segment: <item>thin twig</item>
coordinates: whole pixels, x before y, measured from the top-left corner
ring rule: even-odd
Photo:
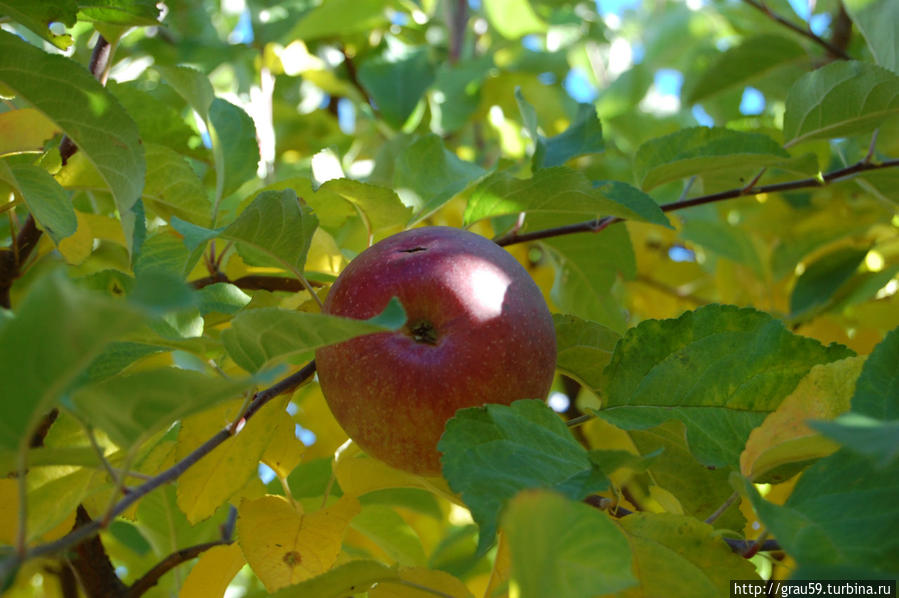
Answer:
[[[786,19],[782,16],[772,11],[764,2],[757,0],[742,0],[747,4],[760,11],[776,22],[805,37],[826,50],[832,56],[846,60],[852,59],[844,50],[832,44],[826,40],[813,33],[810,29],[799,26]]]
[[[148,571],[128,588],[124,594],[124,598],[136,598],[141,596],[158,583],[159,579],[165,574],[177,566],[194,558],[214,547],[231,544],[231,541],[217,540],[184,548],[171,553]]]
[[[122,513],[141,498],[157,488],[174,481],[195,464],[232,436],[227,427],[221,430],[180,461],[132,491],[115,504],[108,514],[109,519]],[[96,534],[106,526],[103,521],[94,520],[76,529],[57,540],[36,546],[20,555],[15,555],[0,561],[0,580],[4,579],[17,567],[27,560],[60,552],[69,548]],[[268,402],[279,395],[294,389],[310,378],[315,373],[315,362],[311,361],[301,369],[271,386],[257,393],[244,415],[245,420],[249,420]]]
[[[899,167],[899,158],[878,163],[860,161],[850,166],[835,170],[823,175],[798,180],[753,187],[740,187],[712,194],[677,201],[662,205],[659,208],[664,212],[670,212],[745,196],[788,191],[806,188],[823,187],[842,179],[867,171]],[[535,231],[530,233],[507,235],[494,239],[497,244],[504,246],[570,234],[586,232],[598,232],[613,224],[626,220],[617,216],[590,220],[553,228]]]
[[[739,498],[739,494],[736,492],[729,496],[724,503],[720,506],[710,515],[705,519],[705,523],[711,524],[715,521]]]

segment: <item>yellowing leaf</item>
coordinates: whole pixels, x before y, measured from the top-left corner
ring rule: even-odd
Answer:
[[[316,440],[306,451],[305,458],[309,460],[324,457],[330,458],[334,453],[347,439],[346,434],[332,415],[328,407],[318,384],[310,384],[302,387],[295,393],[294,400],[300,408],[294,418],[300,425],[314,433]]]
[[[757,577],[752,564],[732,551],[711,526],[692,517],[668,514],[635,513],[619,520],[619,525],[625,533],[634,557],[633,570],[639,572],[637,586],[615,594],[616,598],[640,598],[662,596],[669,598],[691,598],[699,596],[727,596],[731,579],[753,579]]]
[[[326,572],[335,564],[340,551],[343,537],[350,520],[360,511],[360,505],[355,498],[344,496],[335,503],[310,514],[304,514],[282,496],[268,495],[258,499],[244,502],[240,505],[237,526],[240,546],[249,564],[269,592],[285,587]]]
[[[504,587],[509,581],[511,573],[511,558],[508,543],[505,538],[505,535],[501,530],[497,539],[497,549],[489,580],[484,596],[487,597],[498,595],[500,588]]]
[[[446,596],[456,598],[468,598],[473,595],[460,580],[446,572],[419,567],[412,568],[399,568],[399,581],[388,580],[377,584],[369,593],[369,598],[426,598],[430,596]]]
[[[211,516],[217,508],[245,485],[248,479],[256,473],[259,461],[270,439],[270,431],[284,407],[284,400],[276,400],[266,405],[251,419],[237,435],[227,440],[215,450],[215,454],[204,458],[179,478],[177,489],[178,505],[191,523],[196,523]],[[237,414],[241,401],[229,401],[218,407],[190,417],[184,420],[179,436],[177,458],[181,459],[230,423]]]
[[[286,410],[282,409],[277,415],[275,423],[269,434],[270,441],[262,456],[262,461],[276,472],[278,476],[286,478],[301,461],[305,448],[296,436],[295,430],[296,424]]]
[[[77,226],[75,233],[61,240],[58,246],[59,251],[63,256],[68,264],[77,265],[83,262],[90,254],[93,248],[93,235],[87,215],[76,210]]]
[[[246,562],[240,547],[236,544],[216,546],[203,553],[188,575],[179,593],[179,598],[211,598],[223,596],[230,582]]]
[[[805,422],[810,419],[831,419],[848,410],[858,376],[864,362],[864,357],[853,357],[826,364],[814,366],[799,383],[794,391],[783,400],[776,410],[767,416],[760,426],[751,432],[740,458],[741,473],[755,481],[778,482],[790,477],[810,461],[833,453],[839,445],[809,428]]]
[[[0,156],[29,152],[38,152],[42,150],[44,141],[55,135],[59,130],[58,126],[40,111],[34,108],[24,108],[0,113]]]
[[[345,494],[357,497],[372,491],[390,488],[427,488],[420,477],[391,467],[379,460],[363,454],[344,455],[340,454],[334,465],[334,471],[341,488]]]
[[[304,269],[308,271],[312,271],[335,275],[339,274],[346,262],[334,238],[322,228],[317,228],[313,234]]]

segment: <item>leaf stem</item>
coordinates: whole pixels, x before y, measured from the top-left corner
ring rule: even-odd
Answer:
[[[736,492],[734,492],[726,499],[724,503],[720,506],[710,515],[705,519],[705,523],[711,524],[715,521],[739,498],[739,494]]]

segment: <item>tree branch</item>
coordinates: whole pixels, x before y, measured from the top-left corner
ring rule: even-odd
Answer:
[[[122,594],[123,598],[136,598],[141,596],[158,583],[159,579],[165,574],[177,566],[198,556],[204,552],[217,546],[228,545],[233,541],[224,539],[191,546],[171,553],[136,581]]]
[[[863,160],[847,167],[835,170],[821,176],[767,185],[736,188],[712,194],[677,201],[659,206],[663,212],[670,212],[744,196],[781,192],[807,188],[823,187],[842,179],[867,171],[899,167],[899,158],[878,163]],[[608,216],[601,218],[522,234],[514,233],[503,235],[495,239],[496,243],[503,246],[583,232],[599,232],[612,224],[625,221],[625,218]]]
[[[122,513],[141,498],[157,488],[174,481],[195,464],[232,436],[230,429],[225,427],[180,461],[136,488],[113,506],[106,519],[110,519]],[[57,540],[33,547],[22,555],[13,555],[0,562],[0,581],[4,580],[10,573],[27,560],[60,552],[78,544],[96,535],[108,522],[93,520]],[[296,388],[311,377],[315,371],[315,362],[311,361],[304,367],[269,387],[255,394],[243,417],[248,420],[273,398]]]
[[[833,57],[848,60],[852,59],[843,49],[833,44],[813,33],[810,29],[799,26],[786,19],[782,16],[774,12],[765,4],[763,0],[743,0],[743,2],[760,11],[776,22],[805,37],[823,48]]]

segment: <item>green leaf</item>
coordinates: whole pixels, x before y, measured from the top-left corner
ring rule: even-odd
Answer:
[[[208,122],[210,108],[215,98],[215,92],[207,76],[195,68],[184,66],[169,67],[165,66],[154,66],[154,68],[173,89],[186,100],[189,105],[197,112],[204,121]]]
[[[729,130],[722,128],[693,127],[647,141],[638,148],[634,161],[635,176],[641,189],[647,190],[667,182],[695,176],[739,169],[750,170],[772,165],[790,158],[789,154],[772,139],[763,134]]]
[[[684,424],[678,421],[670,421],[646,430],[632,430],[628,434],[642,456],[656,455],[649,464],[648,473],[654,483],[675,496],[685,514],[703,521],[727,500],[733,491],[729,481],[731,470],[724,468],[709,468],[697,461],[687,443]],[[726,510],[715,522],[715,526],[724,529],[743,529],[747,521],[738,508],[731,508]]]
[[[692,87],[685,101],[691,104],[699,102],[708,97],[737,88],[741,90],[748,85],[753,85],[756,81],[770,76],[776,71],[786,66],[797,65],[807,61],[808,56],[804,49],[793,38],[775,34],[759,34],[745,39],[738,45],[728,49],[704,72]]]
[[[260,157],[255,125],[251,117],[242,109],[220,98],[215,98],[210,105],[209,114],[210,132],[216,156],[216,172],[217,196],[221,198],[230,194],[245,182],[256,176],[257,168]]]
[[[35,2],[31,0],[2,0],[0,4],[0,14],[9,16],[14,21],[23,25],[40,37],[62,50],[67,49],[72,43],[72,36],[68,33],[57,35],[50,30],[49,25],[55,22],[61,23],[68,27],[74,26],[76,22],[76,16],[79,4],[77,0],[57,0],[53,2]]]
[[[68,193],[47,171],[40,167],[24,164],[15,165],[7,169],[6,164],[0,163],[0,180],[5,178],[18,189],[33,216],[43,231],[47,233],[56,245],[63,239],[73,234],[77,228],[77,218]],[[4,171],[9,173],[9,177],[4,177]]]
[[[289,39],[298,39],[311,40],[338,35],[342,36],[355,32],[362,32],[367,33],[387,23],[386,10],[388,4],[387,0],[327,0],[311,11],[305,14],[290,34]]]
[[[155,0],[79,0],[79,15],[82,19],[106,23],[128,26],[136,26],[157,25],[160,11]]]
[[[141,139],[145,145],[162,145],[178,152],[188,152],[190,141],[196,134],[186,122],[173,102],[160,101],[160,98],[142,89],[138,81],[119,83],[115,81],[107,81],[107,88],[121,103],[134,120],[139,130]],[[147,158],[148,166],[153,166],[152,160]]]
[[[310,352],[319,347],[341,342],[360,335],[397,330],[405,324],[405,313],[398,301],[393,298],[381,314],[369,320],[356,320],[323,314],[290,311],[277,308],[260,308],[241,312],[232,319],[230,328],[222,332],[222,339],[229,354],[240,367],[253,372],[281,360]]]
[[[878,468],[885,468],[894,465],[899,459],[899,444],[896,440],[899,436],[899,420],[880,420],[868,416],[850,412],[830,421],[809,421],[808,425],[828,437],[844,445],[853,452],[872,458]]]
[[[111,94],[86,70],[74,67],[71,60],[57,55],[50,55],[4,31],[0,31],[0,82],[8,86],[54,121],[96,168],[112,193],[120,216],[128,250],[134,252],[139,228],[143,223],[137,223],[134,208],[141,195],[146,169],[143,150],[135,123]]]
[[[82,378],[84,382],[98,382],[114,376],[143,357],[166,351],[165,347],[149,344],[125,341],[117,341],[108,344],[83,372]]]
[[[246,244],[250,249],[271,259],[298,277],[302,275],[302,270],[310,245],[313,233],[318,223],[316,216],[308,207],[301,205],[293,189],[282,191],[267,191],[259,194],[220,235],[224,238]]]
[[[899,39],[899,5],[891,0],[847,0],[844,5],[856,26],[863,36],[874,57],[877,64],[899,75],[899,49],[896,44],[896,39]]]
[[[881,67],[872,64],[852,61],[835,61],[805,75],[794,84],[787,97],[783,125],[784,137],[788,140],[785,147],[813,139],[830,139],[868,133],[880,126],[886,119],[899,113],[899,76]]]
[[[190,222],[206,224],[210,221],[212,205],[200,179],[185,159],[179,154],[165,146],[146,142],[145,147],[147,162],[147,170],[144,197],[148,207],[164,219],[170,220],[173,215]]]
[[[379,113],[387,123],[399,129],[414,111],[425,91],[435,78],[435,70],[429,59],[427,46],[409,46],[392,36],[387,36],[385,46],[382,51],[367,58],[358,66],[358,76],[360,82],[371,96]],[[354,5],[353,11],[357,10]]]
[[[404,149],[397,158],[394,176],[394,186],[405,204],[412,206],[415,215],[413,222],[419,222],[431,214],[474,181],[484,174],[485,170],[476,164],[462,160],[449,150],[437,135],[429,134],[418,139]]]
[[[896,366],[899,362],[899,327],[888,333],[883,340],[874,349],[867,359],[857,382],[855,392],[851,402],[851,412],[884,420],[899,420],[899,371]]]
[[[341,598],[367,590],[376,584],[399,580],[400,576],[396,569],[373,560],[353,560],[334,567],[325,573],[281,590],[272,594],[272,598],[294,598],[298,596],[313,596],[323,598]]]
[[[610,360],[616,343],[620,338],[619,334],[604,326],[572,315],[553,314],[553,321],[555,326],[557,350],[557,369],[585,385],[596,394],[604,384],[603,371]]]
[[[547,25],[538,16],[528,0],[484,0],[484,11],[490,24],[504,37],[512,41],[530,33],[541,33],[546,31]]]
[[[813,365],[835,361],[852,355],[851,351],[839,345],[825,347],[815,340],[789,333],[781,322],[762,312],[730,306],[710,305],[685,314],[674,320],[648,320],[630,330],[618,344],[606,373],[609,380],[606,406],[597,414],[622,429],[644,429],[675,418],[684,423],[690,450],[701,463],[711,466],[736,466],[748,436],[796,385]]]
[[[650,222],[671,228],[669,222],[656,203],[645,193],[620,181],[602,181],[592,184],[583,173],[566,167],[540,169],[527,179],[520,179],[505,171],[495,173],[487,177],[477,186],[469,199],[464,216],[466,226],[481,219],[522,212],[581,215],[585,218],[604,216],[615,216],[625,219]]]
[[[560,310],[604,325],[619,333],[624,331],[625,326],[621,307],[611,294],[611,288],[619,275],[626,279],[634,278],[636,270],[636,260],[627,229],[621,223],[605,228],[601,234],[585,236],[579,235],[566,235],[540,241],[542,245],[548,248],[558,265],[551,295],[555,304]],[[557,224],[548,218],[540,218],[538,227],[532,219],[531,224],[535,230],[551,227]]]
[[[26,442],[37,418],[45,414],[100,353],[109,342],[139,325],[143,318],[127,304],[76,289],[60,275],[46,275],[37,280],[16,311],[15,316],[0,327],[0,395],[8,399],[0,402],[0,448],[17,450]]]
[[[368,228],[377,239],[383,236],[384,231],[396,231],[408,222],[412,210],[402,203],[394,190],[345,178],[326,181],[314,194],[304,198],[317,214],[333,206],[334,200],[341,200],[361,212]]]
[[[602,152],[604,148],[601,123],[597,117],[596,108],[591,104],[578,104],[578,110],[572,122],[564,132],[551,138],[546,138],[538,133],[536,113],[532,106],[526,101],[520,89],[516,89],[515,97],[527,129],[535,145],[532,164],[534,170],[547,167],[561,166],[571,159],[579,156]]]
[[[164,429],[175,421],[213,406],[222,401],[238,397],[259,381],[252,378],[233,380],[209,376],[199,372],[171,367],[142,371],[130,374],[116,376],[92,385],[81,388],[73,394],[72,402],[85,419],[105,431],[118,446],[126,449],[137,445],[151,434]]]
[[[493,542],[502,505],[523,489],[536,488],[553,489],[576,501],[608,487],[609,481],[591,461],[586,450],[574,439],[564,422],[544,402],[537,400],[518,400],[509,405],[490,404],[482,407],[460,409],[448,422],[437,448],[442,454],[442,472],[451,488],[461,496],[479,527],[479,552],[483,552]]]
[[[841,248],[824,255],[808,265],[804,271],[797,280],[790,297],[790,310],[793,317],[807,313],[816,308],[827,304],[838,290],[849,280],[864,260],[868,252],[867,248],[862,249],[852,248]]]
[[[687,219],[681,231],[681,236],[686,240],[701,246],[723,257],[751,268],[761,278],[764,274],[764,267],[750,237],[741,229],[718,220],[709,220]]]
[[[214,312],[231,315],[237,313],[251,301],[252,297],[233,284],[227,283],[215,283],[199,289],[200,301],[199,308],[201,314],[205,316],[209,313]]]
[[[359,514],[354,517],[351,523],[351,527],[368,538],[382,549],[391,560],[402,566],[423,566],[426,560],[421,541],[415,531],[409,525],[393,508],[382,505],[366,505]]]
[[[625,536],[605,513],[585,504],[569,500],[552,492],[542,491],[525,491],[511,500],[502,520],[502,528],[509,545],[512,585],[518,587],[521,598],[537,598],[551,596],[558,598],[575,598],[613,594],[617,596],[623,590],[636,584],[637,580],[632,571],[632,551]]]
[[[791,557],[803,566],[853,566],[894,574],[899,560],[899,539],[894,532],[899,526],[899,512],[896,508],[896,497],[899,493],[899,462],[880,470],[867,458],[843,449],[811,466],[799,479],[792,493],[782,507],[763,500],[753,486],[747,482],[745,486],[756,512],[769,531]],[[847,504],[859,507],[847,509]]]
[[[756,579],[757,575],[751,562],[734,553],[711,526],[692,517],[667,513],[635,513],[620,520],[620,525],[633,552],[634,564],[633,568],[641,573],[637,586],[616,595],[620,598],[635,598],[649,596],[665,596],[669,598],[690,598],[698,596],[723,596],[731,593],[733,579]]]

